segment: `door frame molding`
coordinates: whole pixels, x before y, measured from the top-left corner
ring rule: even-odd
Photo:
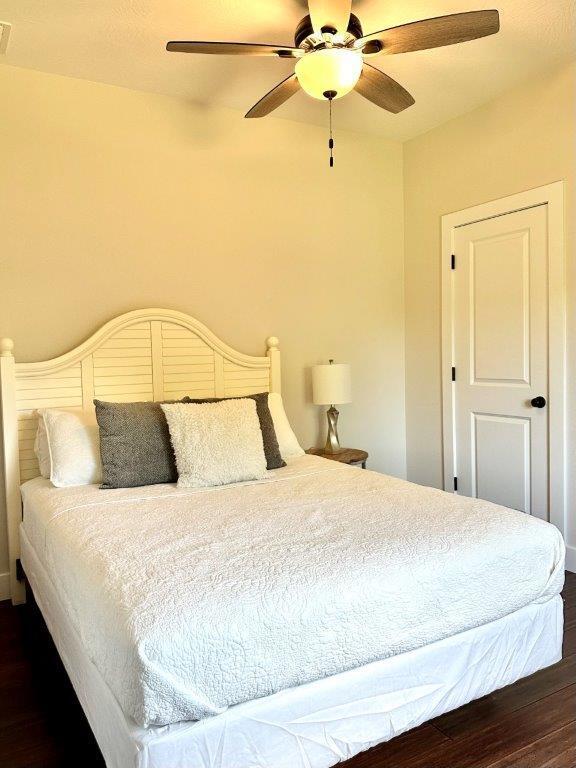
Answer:
[[[549,361],[549,519],[564,534],[566,527],[567,505],[566,466],[566,329],[565,241],[564,226],[564,181],[559,181],[442,216],[442,383],[443,473],[445,490],[453,491],[453,479],[456,475],[454,422],[455,404],[451,369],[454,364],[454,343],[453,272],[451,265],[455,229],[462,226],[517,211],[542,205],[548,205],[548,325]]]

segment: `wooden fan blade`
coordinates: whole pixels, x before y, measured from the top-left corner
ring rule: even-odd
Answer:
[[[348,27],[351,11],[351,0],[308,0],[309,10],[311,20],[314,31],[318,34],[325,28],[332,28],[344,34]]]
[[[482,10],[449,15],[418,21],[369,34],[355,41],[354,48],[361,48],[366,55],[377,53],[394,54],[416,51],[455,44],[494,34],[499,31],[499,14],[497,10]]]
[[[384,73],[365,62],[363,66],[362,73],[354,89],[361,95],[378,106],[390,112],[397,114],[415,103],[414,98],[400,84]]]
[[[166,46],[166,50],[174,52],[227,55],[262,56],[277,56],[283,58],[298,58],[304,54],[304,50],[299,48],[261,44],[225,42],[181,41],[169,41]]]
[[[255,104],[244,117],[249,118],[259,118],[267,115],[280,106],[292,96],[301,88],[295,74],[292,74],[282,81]]]

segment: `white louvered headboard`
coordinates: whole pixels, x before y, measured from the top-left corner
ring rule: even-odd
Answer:
[[[194,397],[222,397],[250,394],[263,391],[280,392],[280,356],[277,338],[267,338],[267,355],[262,357],[244,355],[225,344],[200,322],[185,314],[171,310],[147,309],[130,312],[110,321],[80,346],[61,356],[45,362],[16,363],[13,354],[13,342],[9,339],[0,340],[0,385],[4,482],[5,486],[12,600],[17,603],[23,599],[23,589],[16,577],[16,561],[19,556],[19,527],[21,520],[20,483],[40,474],[33,448],[37,424],[37,409],[49,407],[77,410],[93,410],[93,398],[111,401],[131,401],[177,399],[187,394]]]

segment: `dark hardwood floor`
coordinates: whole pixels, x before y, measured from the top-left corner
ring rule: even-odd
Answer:
[[[564,657],[561,662],[515,684],[443,716],[345,763],[346,768],[576,768],[576,575],[568,574],[563,594],[565,603]],[[0,604],[0,768],[103,768],[104,764],[90,730],[37,608],[30,605],[14,608],[6,601]]]

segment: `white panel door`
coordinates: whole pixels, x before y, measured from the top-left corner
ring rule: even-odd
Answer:
[[[454,234],[455,266],[453,273],[453,327],[455,375],[454,391],[455,461],[458,493],[489,500],[546,519],[548,515],[548,357],[547,206],[539,206],[458,227]]]

